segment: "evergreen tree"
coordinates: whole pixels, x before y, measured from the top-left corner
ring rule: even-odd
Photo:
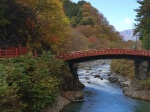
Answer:
[[[75,27],[81,22],[82,16],[82,11],[80,10],[84,3],[87,3],[84,1],[80,1],[76,4],[77,3],[73,3],[69,0],[66,0],[63,4],[65,15],[68,16],[71,22],[71,26],[74,27]]]
[[[136,26],[134,33],[135,34],[137,34],[135,35],[139,34],[140,38],[142,41],[144,49],[145,49],[149,50],[150,48],[150,44],[149,46],[150,41],[149,37],[150,33],[150,0],[139,0],[136,2],[140,4],[140,7],[134,11],[138,12],[137,13],[135,21],[136,19],[137,23],[136,25],[135,23],[135,28]]]

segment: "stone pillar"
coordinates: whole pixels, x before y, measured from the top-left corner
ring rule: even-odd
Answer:
[[[61,67],[63,67],[63,69],[62,74],[64,82],[62,86],[63,90],[68,91],[73,91],[73,76],[71,72],[70,74],[70,67],[65,65]]]
[[[78,73],[77,75],[78,64],[76,63],[72,64],[71,63],[70,68],[71,72],[73,76],[73,89],[75,89],[79,86],[77,85],[78,83]]]
[[[140,61],[135,61],[135,77],[138,79],[140,79],[140,75],[139,70]]]
[[[78,67],[78,63],[72,63],[74,64],[69,64],[71,73],[72,73],[73,77],[73,89],[75,90],[84,88],[84,86],[79,80],[77,72]]]
[[[141,66],[141,71],[140,69],[141,73],[141,79],[144,80],[148,78],[147,74],[148,76],[148,62],[147,61],[143,61],[140,66]]]
[[[148,62],[148,68],[147,73],[147,77],[150,77],[150,62]]]
[[[148,78],[148,68],[149,70],[148,66],[149,68],[148,63],[147,61],[135,61],[135,77],[140,80],[144,80]]]

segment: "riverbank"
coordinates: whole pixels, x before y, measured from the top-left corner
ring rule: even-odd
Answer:
[[[119,75],[115,73],[111,72],[110,71],[110,75],[108,71],[108,77],[113,77],[117,78],[117,81],[114,83],[118,83],[122,88],[122,90],[125,96],[129,96],[133,98],[145,100],[149,100],[150,102],[149,95],[150,97],[150,92],[146,90],[143,89],[141,85],[140,87],[140,81],[136,80],[137,79],[132,79],[126,76]],[[53,105],[53,106],[50,107],[46,110],[43,112],[58,112],[66,105],[77,101],[81,101],[82,98],[84,98],[84,94],[80,90],[78,91],[68,91],[64,92],[59,96],[58,97],[56,101]],[[83,63],[80,63],[78,66],[78,68],[80,68],[86,71],[86,74],[91,74],[91,70],[93,69],[92,66],[106,65],[104,64],[109,63],[109,60],[97,60],[95,61]],[[83,77],[85,78],[87,83],[90,85],[91,85],[92,82],[88,83],[88,79],[89,81],[88,77]],[[100,78],[98,77],[94,78],[98,80]],[[74,97],[77,96],[78,96],[78,98]],[[90,75],[93,77],[95,76]],[[101,70],[100,68],[100,70],[99,73]],[[105,78],[104,80],[106,80]],[[100,75],[101,77],[101,74]]]
[[[108,80],[110,73],[110,61],[105,61],[109,63],[104,64],[85,67],[80,68],[77,70],[78,76],[80,80],[85,86],[85,87],[83,90],[84,94],[85,92],[84,98],[84,102],[76,103],[72,103],[68,105],[67,105],[59,112],[111,112],[148,112],[150,109],[149,104],[150,106],[150,103],[145,101],[134,99],[123,94],[122,89],[117,83],[112,83],[108,81]],[[99,74],[101,78],[97,77],[93,77],[98,74]],[[103,78],[102,80],[100,79]]]
[[[127,96],[137,99],[143,100],[150,101],[150,89],[146,88],[145,89],[141,83],[141,80],[139,80],[135,78],[133,78],[126,76],[120,74],[120,75],[113,72],[112,72],[108,75],[111,75],[108,77],[114,77],[118,80],[114,81],[119,84],[122,88],[124,95]],[[92,67],[90,66],[98,65],[102,65],[108,63],[109,60],[97,60],[95,61],[87,62],[79,64],[79,67],[82,68],[89,70]]]
[[[55,102],[52,106],[48,106],[43,112],[59,112],[65,105],[75,102],[79,102],[84,101],[84,93],[81,91],[67,91],[65,92],[64,92],[60,95],[57,97]]]
[[[55,102],[52,106],[48,106],[43,112],[59,112],[65,105],[75,102],[79,102],[84,101],[84,93],[80,90],[76,91],[68,91],[61,93],[62,94],[58,96]],[[83,63],[78,64],[78,68],[82,68],[88,71],[89,70],[91,69],[91,66],[98,65],[102,65],[106,63],[108,61],[99,60],[95,60],[97,61],[91,61]]]
[[[112,72],[110,75],[110,77],[113,77],[117,79],[116,83],[118,83],[122,88],[124,95],[127,96],[137,99],[143,100],[150,101],[150,91],[149,89],[145,89],[142,85],[140,80],[133,78],[133,79],[129,77],[120,75],[117,74]]]

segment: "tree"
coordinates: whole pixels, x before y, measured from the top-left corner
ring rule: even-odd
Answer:
[[[76,28],[77,30],[87,38],[93,35],[95,35],[95,29],[90,25],[78,25]]]
[[[1,0],[0,5],[0,27],[3,27],[9,23],[9,21],[6,17],[6,14],[5,13],[8,9],[8,5],[6,4],[6,0]]]
[[[19,45],[26,46],[28,37],[29,36],[37,35],[34,30],[35,30],[35,17],[31,11],[30,8],[27,7],[22,5],[23,4],[16,4],[16,2],[14,0],[10,1],[11,0],[6,0],[4,3],[6,4],[4,5],[6,8],[3,13],[4,17],[9,21],[9,25],[8,22],[3,22],[6,24],[2,26],[4,27],[0,27],[0,32],[1,30],[0,36],[1,40],[0,41],[0,47],[13,46],[17,46]]]
[[[56,51],[63,42],[67,39],[66,36],[69,30],[69,21],[67,17],[65,15],[63,11],[63,3],[58,0],[40,0],[29,1],[31,0],[26,0],[25,4],[26,2],[30,6],[37,18],[39,28],[42,33],[41,38],[40,38],[38,43],[40,43],[41,47],[46,49],[50,49],[49,48],[53,51]],[[35,41],[32,41],[33,44],[29,44],[32,45],[36,45]],[[55,38],[55,43],[54,41],[54,37],[58,37],[57,38],[57,43]]]
[[[75,51],[84,50],[88,49],[88,41],[86,37],[81,33],[75,29],[72,29],[69,38],[70,36],[69,41],[68,40],[62,50],[71,51]]]
[[[139,35],[140,39],[142,40],[143,46],[145,49],[150,49],[150,46],[148,44],[150,43],[150,39],[149,39],[150,37],[147,36],[150,35],[150,6],[149,8],[150,4],[150,1],[148,0],[139,0],[136,2],[140,4],[140,7],[134,11],[138,12],[137,13],[135,21],[136,19],[137,23],[135,25],[135,29],[134,33],[135,35]]]
[[[71,21],[71,26],[76,28],[76,30],[86,37],[89,42],[89,48],[97,48],[104,47],[102,43],[104,43],[110,44],[106,46],[106,44],[105,45],[106,47],[113,47],[120,46],[122,40],[120,35],[111,24],[110,26],[109,23],[104,15],[101,13],[88,2],[82,1],[80,1],[76,4],[69,1],[66,1],[64,5],[65,10],[65,14],[68,16]],[[73,7],[73,8],[71,7],[72,5]],[[99,42],[96,42],[97,41]]]
[[[76,27],[80,22],[82,18],[82,11],[80,10],[83,5],[85,2],[86,1],[79,1],[77,4],[75,3],[70,2],[70,0],[66,0],[63,4],[64,11],[66,15],[67,16],[68,16],[71,22],[71,26],[74,27]]]

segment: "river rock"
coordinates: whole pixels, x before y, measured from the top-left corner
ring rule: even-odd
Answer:
[[[148,94],[148,91],[144,90],[138,90],[137,92],[136,88],[132,87],[124,87],[123,90],[124,95],[129,96],[133,98],[144,100],[149,100],[150,102],[150,94]]]
[[[94,75],[94,78],[100,78],[100,74],[96,74],[98,75]]]
[[[103,78],[101,78],[99,79],[103,80]]]
[[[144,100],[146,100],[150,101],[150,90],[149,89],[145,89],[140,83],[140,80],[134,79],[133,80],[123,81],[122,83],[122,87],[124,95],[129,96],[133,98]]]
[[[75,98],[74,102],[79,102],[84,101],[84,93],[80,91],[76,91],[78,92],[75,92]]]
[[[106,64],[108,61],[102,60],[95,60],[93,61],[89,61],[81,63],[79,63],[79,68],[88,68],[89,67],[90,68],[92,66],[105,64],[104,63]]]
[[[71,102],[77,102],[84,101],[84,93],[81,91],[66,91],[63,95],[63,97],[67,99]]]
[[[86,71],[86,73],[89,73],[89,71]]]
[[[91,67],[85,67],[84,70],[91,70]]]
[[[111,77],[110,78],[109,76],[108,81],[113,82],[117,82],[118,80],[118,78],[114,76]]]
[[[90,84],[91,82],[90,81],[86,82]]]
[[[99,70],[100,73],[102,70]]]
[[[85,77],[86,81],[87,80],[91,79],[89,77]]]
[[[130,81],[126,81],[122,82],[120,80],[120,86],[123,87],[129,87],[131,83]]]

